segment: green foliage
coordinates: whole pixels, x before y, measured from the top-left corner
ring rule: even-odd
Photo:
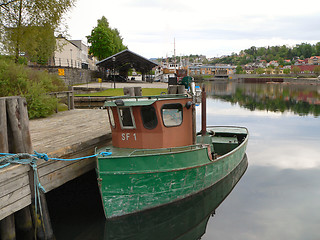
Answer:
[[[236,74],[242,74],[244,72],[242,67],[239,65],[236,67]]]
[[[54,34],[62,20],[63,16],[76,0],[35,0],[31,1],[27,0],[18,0],[14,1],[10,0],[4,0],[4,5],[0,7],[0,13],[1,17],[0,24],[0,38],[5,50],[15,56],[15,62],[18,63],[19,56],[24,55],[28,57],[28,60],[37,62],[41,64],[47,63],[48,59],[53,53],[55,49],[55,38]]]
[[[88,42],[89,43],[91,44],[90,48],[89,53],[94,55],[95,56],[100,60],[104,59],[117,53],[123,50],[127,49],[127,47],[123,45],[123,40],[118,30],[110,28],[109,24],[107,19],[103,16],[102,18],[98,20],[98,23],[96,27],[91,31],[91,35],[87,36]]]
[[[280,86],[284,89],[274,89],[274,87],[272,91],[266,91],[266,90],[259,92],[258,90],[253,96],[246,93],[246,89],[237,88],[235,94],[232,96],[228,95],[224,96],[217,97],[226,100],[232,103],[238,103],[239,105],[252,111],[256,109],[276,112],[280,112],[291,111],[302,116],[312,114],[317,118],[320,114],[320,106],[316,104],[311,104],[307,102],[297,100],[298,96],[302,93],[299,91],[293,90]],[[313,96],[317,97],[319,95],[317,92],[313,92]]]
[[[231,55],[220,58],[217,58],[210,62],[211,64],[224,63],[222,64],[244,65],[248,63],[257,61],[261,60],[265,60],[268,62],[272,60],[278,61],[280,65],[289,65],[292,63],[285,63],[284,60],[287,59],[291,60],[295,57],[299,57],[301,59],[308,58],[312,56],[320,56],[320,42],[316,43],[318,44],[313,45],[308,43],[304,43],[298,44],[293,47],[289,47],[285,45],[281,46],[274,46],[262,47],[256,48],[258,47],[253,46],[248,49],[242,50],[239,54],[233,53]]]
[[[316,75],[320,74],[320,66],[316,66],[313,71],[314,71],[314,73],[318,74]]]
[[[265,70],[262,68],[258,68],[254,71],[258,74],[261,74],[265,73]]]
[[[291,71],[292,70],[287,68],[283,70],[283,73],[286,74],[290,74]]]
[[[22,96],[26,98],[28,105],[28,111],[30,119],[35,118],[45,117],[53,113],[56,107],[57,101],[56,99],[49,96],[46,93],[57,91],[65,90],[65,86],[64,83],[58,76],[49,74],[44,71],[39,71],[30,69],[24,66],[19,64],[15,64],[12,60],[4,60],[0,58],[0,97],[11,96]]]
[[[295,66],[291,69],[291,73],[292,72],[295,74],[297,74],[301,72],[301,69],[299,67]]]

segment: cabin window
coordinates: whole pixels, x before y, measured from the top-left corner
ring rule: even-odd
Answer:
[[[133,129],[137,126],[135,126],[135,122],[133,117],[132,108],[130,107],[120,107],[118,108],[118,112],[121,128],[124,129]]]
[[[163,124],[167,127],[171,127],[178,126],[182,124],[183,116],[183,111],[182,113],[183,108],[181,104],[175,103],[173,104],[167,104],[163,105],[162,110],[161,109],[162,114]]]
[[[153,129],[157,126],[158,122],[156,114],[156,111],[154,107],[152,106],[142,106],[141,108],[141,112],[142,120],[143,124],[146,129]]]
[[[112,127],[115,128],[115,125],[113,113],[111,108],[109,107],[108,106],[107,110],[109,118],[109,122]]]

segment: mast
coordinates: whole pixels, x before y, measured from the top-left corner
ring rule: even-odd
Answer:
[[[174,39],[174,65],[175,73],[177,73],[176,68],[176,55],[175,42],[175,37]]]

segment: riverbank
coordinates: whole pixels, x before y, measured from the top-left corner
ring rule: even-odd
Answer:
[[[131,87],[154,88],[166,88],[168,87],[168,83],[158,82],[148,83],[150,82],[135,81],[137,82],[126,82],[124,83],[116,82],[116,88]],[[100,83],[95,82],[86,84],[78,85],[77,84],[76,88],[80,87],[85,88],[93,88],[98,89],[100,88],[105,89],[114,88],[114,83],[112,82],[104,82]]]

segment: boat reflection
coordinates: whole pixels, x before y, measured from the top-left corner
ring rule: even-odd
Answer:
[[[104,240],[118,240],[125,239],[132,240],[155,239],[167,240],[172,239],[187,240],[198,239],[205,233],[208,220],[215,210],[229,194],[247,169],[248,163],[246,155],[239,165],[225,178],[206,190],[187,199],[143,212],[127,216],[106,221],[104,228]]]
[[[211,82],[206,85],[207,92],[207,96],[223,99],[233,103],[237,103],[241,106],[253,110],[257,109],[260,110],[266,110],[276,112],[292,111],[296,114],[303,115],[311,114],[315,116],[320,116],[320,84],[299,84],[279,83],[263,84],[228,82]]]

